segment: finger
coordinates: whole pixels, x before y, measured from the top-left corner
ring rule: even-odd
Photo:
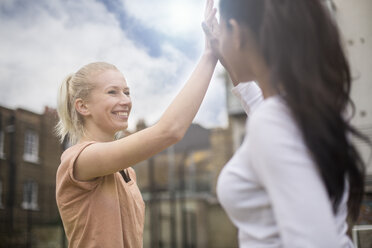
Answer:
[[[213,0],[207,0],[207,3],[205,11],[205,19],[207,19],[207,18],[210,14],[213,8],[214,4]]]
[[[211,0],[207,0],[206,2],[205,11],[205,17],[207,17],[208,16],[211,9],[212,4],[211,6]]]
[[[213,8],[209,15],[206,19],[206,22],[209,23],[213,20],[213,17],[214,19],[217,12],[217,9],[215,8]]]
[[[210,0],[206,0],[205,10],[206,8],[207,10],[210,4]]]
[[[213,0],[208,0],[209,5],[208,8],[209,12],[213,7]]]
[[[216,17],[214,17],[212,21],[212,25],[214,26],[218,26],[219,25],[218,21]]]

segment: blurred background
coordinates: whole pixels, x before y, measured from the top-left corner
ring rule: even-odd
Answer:
[[[202,53],[204,42],[200,24],[203,18],[204,1],[198,0],[82,0],[78,1],[66,0],[1,0],[0,5],[0,216],[0,247],[68,247],[55,201],[55,176],[61,154],[68,144],[60,144],[52,132],[57,120],[55,108],[58,85],[68,73],[77,71],[82,65],[95,61],[105,61],[116,65],[123,73],[131,90],[133,105],[127,136],[156,122],[184,83]],[[179,248],[192,247],[230,248],[237,247],[237,230],[231,223],[216,199],[215,185],[219,172],[243,140],[246,116],[238,101],[230,92],[231,84],[222,67],[218,65],[209,90],[195,121],[182,141],[150,159],[132,167],[137,171],[137,180],[146,204],[146,216],[144,238],[144,247],[158,248],[163,247]],[[339,26],[350,62],[354,80],[351,94],[357,108],[352,123],[372,140],[372,0],[323,0]],[[370,148],[363,143],[355,142],[368,165],[364,200],[357,225],[350,226],[350,233],[357,247],[372,248],[372,165]]]

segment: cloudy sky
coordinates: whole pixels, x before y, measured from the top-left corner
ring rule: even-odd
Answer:
[[[21,107],[41,114],[45,106],[55,107],[58,87],[61,81],[68,73],[77,71],[82,65],[95,61],[106,61],[116,65],[123,73],[131,89],[133,107],[129,128],[133,129],[137,120],[142,117],[150,124],[154,123],[161,115],[190,75],[202,52],[204,39],[200,26],[203,16],[205,0],[51,0],[0,0],[0,105],[11,108]],[[219,65],[204,102],[194,122],[207,127],[225,126],[227,122],[225,103],[225,91],[222,76],[222,69]]]

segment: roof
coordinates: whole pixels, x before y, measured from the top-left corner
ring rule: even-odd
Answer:
[[[181,141],[174,145],[175,151],[177,153],[184,152],[188,152],[197,150],[208,149],[210,146],[210,130],[203,127],[198,124],[192,124],[187,131],[184,137]]]

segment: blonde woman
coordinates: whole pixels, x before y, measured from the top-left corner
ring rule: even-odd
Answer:
[[[129,88],[124,77],[114,65],[101,62],[86,65],[66,79],[61,85],[58,103],[58,112],[60,120],[57,126],[58,133],[62,141],[67,136],[74,145],[67,149],[61,156],[61,163],[57,171],[56,194],[57,203],[69,243],[69,247],[142,247],[145,205],[136,183],[136,175],[131,166],[149,158],[182,139],[198,110],[208,87],[217,61],[216,57],[212,53],[207,39],[205,50],[195,69],[183,88],[156,124],[132,135],[118,140],[114,138],[117,132],[126,129],[132,105]],[[205,14],[206,22],[211,25],[216,12],[212,0],[207,0]]]

